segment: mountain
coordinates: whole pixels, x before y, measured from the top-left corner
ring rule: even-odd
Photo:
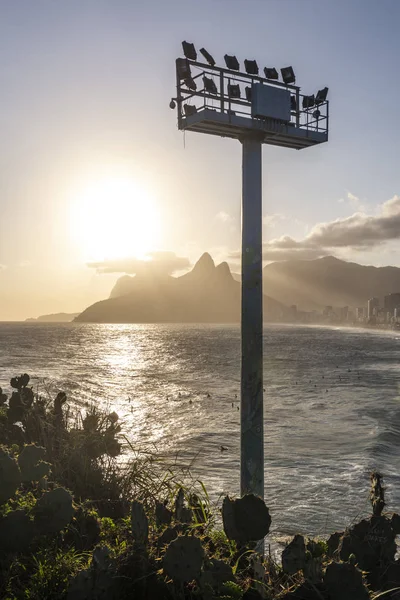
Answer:
[[[374,297],[382,298],[388,294],[400,291],[400,268],[388,266],[384,267],[364,266],[356,263],[343,261],[331,256],[314,260],[294,260],[272,263],[266,266],[263,271],[264,279],[264,291],[279,301],[286,304],[296,304],[300,309],[307,310],[319,309],[325,305],[340,306],[365,306],[369,298]]]
[[[179,277],[174,277],[167,275],[160,276],[152,273],[121,277],[114,286],[109,299],[91,305],[74,320],[81,322],[130,323],[139,322],[238,322],[240,318],[241,292],[240,284],[232,276],[228,264],[224,262],[216,266],[212,258],[208,253],[204,253],[191,271]],[[282,305],[271,298],[264,296],[264,320],[279,320],[284,309]]]
[[[62,322],[72,322],[80,313],[57,313],[55,314],[43,315],[36,318],[28,318],[24,321],[29,322],[51,322],[55,323]]]

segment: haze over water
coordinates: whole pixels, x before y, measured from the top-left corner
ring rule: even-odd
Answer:
[[[270,325],[264,330],[265,472],[265,497],[273,518],[273,529],[276,534],[324,534],[344,527],[368,508],[369,471],[376,467],[386,476],[388,510],[400,509],[400,405],[399,382],[400,335],[392,332]],[[135,447],[149,447],[173,459],[177,454],[179,465],[191,465],[193,475],[204,481],[214,499],[222,492],[239,493],[239,464],[240,326],[190,325],[107,325],[2,323],[0,327],[0,385],[9,392],[9,377],[22,372],[30,373],[35,388],[44,393],[65,390],[71,403],[83,404],[88,401],[107,406],[118,412]]]

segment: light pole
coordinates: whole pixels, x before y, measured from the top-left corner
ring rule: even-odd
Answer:
[[[326,142],[328,137],[329,104],[327,98],[328,88],[323,88],[315,95],[307,96],[300,93],[300,88],[295,85],[295,77],[292,67],[281,68],[282,82],[275,68],[264,68],[265,77],[260,77],[257,63],[253,60],[244,60],[245,73],[240,71],[240,66],[235,56],[225,55],[226,69],[216,66],[215,60],[203,47],[200,52],[207,62],[197,62],[197,53],[193,44],[182,42],[185,57],[176,59],[176,97],[171,99],[170,108],[177,108],[179,129],[238,139],[242,145],[242,285],[241,334],[241,459],[240,486],[241,494],[252,493],[264,498],[263,377],[263,301],[262,278],[262,144],[267,144],[299,149]]]

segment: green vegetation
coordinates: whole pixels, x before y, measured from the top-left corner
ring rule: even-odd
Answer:
[[[351,600],[374,598],[396,599],[400,583],[400,561],[395,561],[396,535],[400,532],[399,515],[383,515],[384,489],[379,474],[373,473],[371,497],[373,515],[345,532],[333,534],[328,540],[311,540],[297,534],[283,551],[281,566],[270,557],[262,560],[256,551],[256,541],[269,533],[271,517],[264,502],[250,494],[239,499],[225,498],[222,507],[223,531],[217,529],[207,494],[201,484],[198,490],[183,485],[169,472],[163,473],[160,464],[148,455],[136,457],[127,465],[118,464],[122,437],[118,415],[89,408],[84,415],[73,414],[66,407],[66,395],[61,393],[50,403],[32,392],[27,374],[10,380],[14,391],[9,399],[0,391],[0,500],[0,598],[6,600],[123,600],[127,599],[206,600],[296,599],[301,600]]]

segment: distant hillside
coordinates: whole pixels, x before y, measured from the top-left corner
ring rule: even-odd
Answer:
[[[43,315],[36,318],[30,318],[26,319],[26,322],[72,322],[80,313],[57,313],[55,314]]]
[[[330,256],[315,260],[295,260],[271,263],[264,268],[264,291],[286,305],[295,304],[303,310],[318,309],[326,305],[341,306],[365,306],[369,298],[374,297],[382,298],[389,293],[400,292],[400,268],[394,267],[380,267],[366,266],[344,261]]]
[[[239,322],[240,318],[241,292],[240,283],[234,280],[227,263],[221,263],[216,267],[209,253],[204,253],[191,271],[180,277],[147,275],[125,276],[119,279],[111,292],[110,298],[92,305],[80,314],[75,320],[81,322],[130,323],[140,322]],[[264,320],[279,320],[284,309],[283,305],[264,295]]]

